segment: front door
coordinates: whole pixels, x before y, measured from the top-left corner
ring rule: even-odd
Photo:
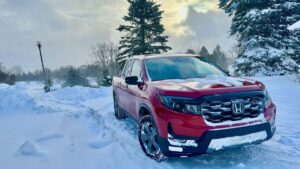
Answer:
[[[128,60],[126,63],[122,74],[120,83],[118,88],[119,90],[117,91],[118,95],[118,102],[120,106],[128,112],[129,112],[128,105],[129,107],[128,96],[128,86],[125,82],[125,77],[130,76],[133,63],[133,61],[132,60]]]
[[[138,105],[140,97],[140,90],[138,86],[136,85],[129,85],[128,88],[128,109],[131,114],[134,118],[138,119],[139,115],[138,111],[139,109]],[[130,75],[131,76],[136,76],[141,80],[142,69],[141,68],[141,64],[140,60],[136,59],[134,60],[133,61],[132,69]]]

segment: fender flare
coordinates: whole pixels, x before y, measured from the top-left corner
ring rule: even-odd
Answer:
[[[139,113],[139,117],[138,115],[140,121],[141,117],[140,116],[140,111],[143,107],[144,108],[149,112],[150,116],[152,116],[152,118],[154,118],[153,113],[149,106],[144,103],[141,103],[139,106],[139,111],[138,109]]]

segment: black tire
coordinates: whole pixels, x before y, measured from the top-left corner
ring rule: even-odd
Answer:
[[[147,116],[142,117],[139,123],[138,130],[138,136],[139,142],[143,151],[146,155],[147,156],[159,162],[160,162],[166,159],[166,156],[161,152],[157,139],[158,139],[158,135],[156,126],[154,121],[150,115],[145,115]]]
[[[125,119],[126,118],[126,114],[122,111],[121,111],[119,106],[118,101],[115,94],[113,94],[114,106],[114,114],[117,119],[122,120],[120,119]]]

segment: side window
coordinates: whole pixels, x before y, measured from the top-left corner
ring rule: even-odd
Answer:
[[[125,77],[130,76],[133,62],[132,60],[128,60],[126,63],[125,68],[124,66],[124,70],[122,76],[123,77]]]
[[[131,76],[134,76],[141,77],[141,71],[142,73],[141,64],[139,60],[134,60],[131,73]]]

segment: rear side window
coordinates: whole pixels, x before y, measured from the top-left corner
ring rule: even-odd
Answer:
[[[141,68],[141,64],[139,60],[134,60],[131,73],[131,76],[134,76],[141,77],[141,72],[142,72]]]
[[[125,77],[130,76],[133,62],[132,60],[128,60],[126,63],[126,67],[125,65],[124,70],[122,76],[123,77]]]

